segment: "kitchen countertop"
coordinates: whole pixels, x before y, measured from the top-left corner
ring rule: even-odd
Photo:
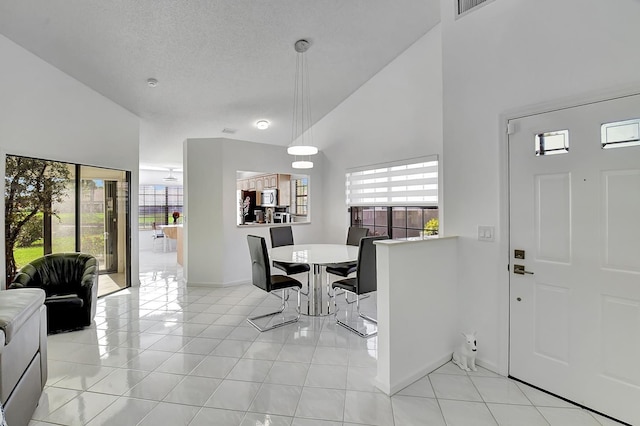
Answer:
[[[239,227],[256,227],[277,226],[298,225],[311,224],[310,220],[305,222],[298,222],[276,223],[264,223],[248,222],[244,224],[239,224],[235,226]]]

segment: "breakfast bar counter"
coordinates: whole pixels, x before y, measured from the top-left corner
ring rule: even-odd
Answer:
[[[386,394],[392,395],[435,369],[449,360],[459,333],[456,297],[457,293],[457,237],[428,238],[407,240],[383,240],[375,242],[377,255],[377,288],[378,354],[376,386]]]

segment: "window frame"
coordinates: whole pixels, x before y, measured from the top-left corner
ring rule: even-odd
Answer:
[[[309,188],[308,178],[296,178],[293,179],[295,206],[295,215],[300,216],[308,216],[308,186]],[[304,200],[304,204],[299,202]]]
[[[439,219],[439,208],[436,206],[353,206],[348,209],[350,217],[350,226],[369,228],[370,232],[369,235],[388,235],[391,239],[412,238],[426,236],[425,232],[425,228],[428,221],[433,218]],[[377,214],[373,214],[374,220],[373,224],[366,224],[364,220],[364,213],[366,209],[377,209],[386,211],[386,220],[382,223],[378,224],[375,219]],[[422,211],[422,228],[408,226],[407,213],[408,209],[417,209]],[[394,209],[405,209],[405,226],[394,226],[393,221],[393,213]],[[427,220],[425,217],[427,211],[431,212]],[[386,230],[382,233],[378,232],[382,228]],[[432,235],[438,235],[438,231]],[[419,235],[408,235],[417,233]],[[398,232],[403,230],[404,233]],[[360,216],[358,212],[361,212]],[[360,217],[360,220],[356,219]]]
[[[349,214],[349,226],[368,227],[371,235],[388,235],[391,239],[421,237],[427,234],[426,225],[431,218],[439,219],[439,155],[427,156],[350,169],[345,173],[345,198]],[[421,211],[421,227],[409,226],[410,211]],[[403,211],[404,225],[399,226],[393,222],[397,217],[393,213]],[[373,223],[366,223],[366,212],[373,212]],[[384,223],[377,223],[376,218],[385,216]],[[383,195],[377,198],[375,194]],[[384,215],[376,212],[384,212]]]
[[[173,222],[172,214],[176,211],[183,215],[184,203],[184,188],[180,185],[139,185],[138,196],[138,222],[140,230],[149,229],[153,229],[153,222],[157,225],[167,225]]]

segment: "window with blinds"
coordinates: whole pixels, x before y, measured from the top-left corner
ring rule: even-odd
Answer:
[[[346,173],[346,198],[347,206],[438,206],[438,156],[432,156],[358,169],[351,170]]]

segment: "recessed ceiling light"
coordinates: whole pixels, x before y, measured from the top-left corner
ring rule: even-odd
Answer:
[[[268,129],[270,125],[269,121],[265,120],[260,120],[256,122],[256,127],[261,130],[263,130]]]
[[[158,80],[154,78],[150,78],[147,80],[147,84],[148,86],[153,88],[157,86],[158,84]]]

